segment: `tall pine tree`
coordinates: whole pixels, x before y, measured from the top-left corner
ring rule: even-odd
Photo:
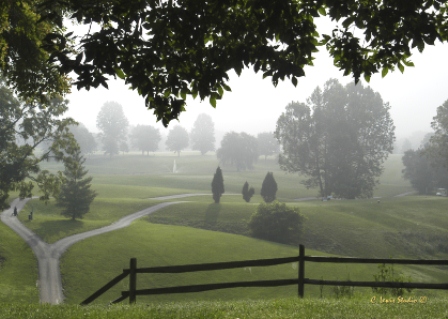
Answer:
[[[57,206],[63,208],[61,214],[74,220],[77,218],[82,218],[84,214],[88,213],[92,202],[96,196],[96,192],[90,189],[91,185],[92,177],[84,178],[88,171],[84,169],[83,164],[85,161],[78,147],[70,156],[65,157],[64,162],[65,169],[63,173],[65,180],[61,188],[61,190],[56,203]]]
[[[225,191],[224,188],[224,182],[223,178],[222,171],[218,165],[211,184],[212,188],[213,198],[216,204],[220,202],[220,198]]]

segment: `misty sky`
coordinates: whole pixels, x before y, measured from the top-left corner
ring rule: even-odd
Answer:
[[[153,113],[145,108],[144,101],[137,93],[126,88],[123,81],[113,80],[109,81],[109,90],[102,88],[90,91],[73,89],[73,93],[67,96],[70,101],[70,109],[67,115],[86,125],[89,130],[97,133],[96,118],[102,105],[108,101],[115,101],[122,105],[130,125],[147,124],[158,127],[164,136],[170,128],[179,123],[189,131],[200,113],[206,113],[213,117],[218,134],[230,131],[245,132],[255,135],[260,132],[274,131],[277,119],[291,100],[304,102],[317,86],[322,86],[329,78],[337,78],[343,85],[353,80],[351,76],[344,76],[334,65],[323,47],[316,57],[315,66],[305,68],[306,77],[300,78],[298,86],[294,87],[290,81],[280,82],[276,89],[269,78],[262,79],[262,73],[255,74],[252,69],[246,69],[240,77],[232,72],[229,83],[233,92],[225,92],[223,99],[217,102],[217,109],[213,108],[207,100],[187,99],[187,112],[180,117],[180,122],[173,121],[167,129],[157,122]],[[379,75],[373,76],[369,85],[375,91],[380,93],[384,101],[390,103],[392,116],[396,126],[396,134],[399,139],[407,137],[418,131],[431,132],[430,124],[438,106],[448,99],[448,45],[439,43],[434,46],[428,46],[421,55],[416,49],[410,60],[416,64],[414,68],[406,68],[403,74],[397,70],[383,78]]]

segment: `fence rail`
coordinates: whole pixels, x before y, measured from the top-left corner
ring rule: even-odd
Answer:
[[[348,257],[333,257],[305,256],[305,246],[299,245],[299,256],[269,259],[239,261],[171,266],[143,268],[137,268],[137,262],[136,258],[130,258],[130,269],[124,269],[122,273],[113,279],[82,302],[81,305],[86,305],[92,302],[123,279],[129,276],[129,291],[122,291],[121,296],[111,303],[117,303],[129,298],[130,304],[135,303],[137,295],[148,295],[182,293],[198,292],[221,289],[245,287],[273,287],[291,285],[298,285],[298,296],[303,298],[305,285],[369,287],[376,288],[407,288],[430,289],[441,289],[448,290],[448,283],[415,283],[393,282],[348,281],[320,280],[305,278],[305,262],[332,263],[394,264],[421,265],[439,265],[448,266],[448,260],[393,259],[356,258]],[[230,269],[246,267],[254,267],[271,266],[289,263],[298,261],[298,274],[297,278],[277,280],[269,280],[234,282],[195,285],[159,288],[144,289],[136,290],[137,274],[148,273],[182,273]]]

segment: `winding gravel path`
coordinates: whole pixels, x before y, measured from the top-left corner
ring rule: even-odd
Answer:
[[[0,216],[1,221],[15,231],[32,249],[38,261],[40,298],[40,303],[59,304],[64,300],[60,271],[59,260],[63,253],[72,245],[77,242],[87,238],[129,226],[132,221],[154,212],[165,207],[183,202],[167,202],[158,204],[143,210],[124,217],[111,225],[97,229],[73,235],[62,239],[52,244],[46,243],[38,236],[22,224],[17,217],[12,216],[14,207],[17,207],[19,213],[29,199],[21,200],[17,199],[12,202],[10,209],[4,211]],[[170,199],[175,199],[175,196]]]

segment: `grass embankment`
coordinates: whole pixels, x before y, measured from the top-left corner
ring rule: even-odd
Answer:
[[[25,244],[23,240],[4,224],[0,223],[0,303],[37,303],[39,299],[37,285],[37,263],[29,246]],[[0,319],[2,311],[2,305],[0,305]]]
[[[250,300],[226,302],[186,302],[151,304],[139,304],[132,306],[127,305],[106,307],[96,306],[83,307],[71,305],[54,306],[42,305],[9,305],[4,307],[0,313],[0,319],[32,318],[37,319],[76,319],[80,318],[91,319],[120,319],[124,318],[143,319],[168,319],[172,318],[199,319],[208,319],[212,318],[227,319],[243,318],[250,319],[277,318],[281,319],[292,318],[307,318],[320,319],[335,318],[354,319],[365,318],[388,319],[399,319],[404,318],[425,319],[446,318],[448,314],[446,307],[446,299],[429,299],[426,303],[396,304],[372,304],[369,299],[355,300],[329,300],[288,298],[277,300]]]
[[[375,200],[334,200],[326,202],[314,201],[290,202],[289,205],[298,207],[301,213],[305,216],[303,242],[307,248],[324,251],[328,253],[357,257],[396,258],[404,257],[413,258],[444,258],[448,256],[448,244],[446,240],[448,233],[448,221],[446,217],[446,198],[434,197],[412,196],[399,198],[383,199],[379,203]],[[232,197],[222,197],[222,203],[218,205],[211,203],[209,198],[195,198],[195,201],[181,206],[171,206],[163,209],[147,217],[150,222],[157,223],[186,226],[245,235],[248,234],[247,223],[258,204],[257,198],[248,204]]]
[[[297,247],[272,243],[242,236],[177,226],[157,225],[141,220],[133,223],[130,227],[83,241],[75,245],[63,256],[61,267],[67,303],[79,303],[120,273],[125,268],[129,268],[129,258],[137,257],[138,267],[192,264],[227,261],[285,257],[298,255]],[[203,272],[183,274],[164,274],[138,275],[138,289],[205,283],[297,278],[297,263],[278,265],[278,266]],[[228,289],[199,293],[163,295],[146,297],[139,295],[138,300],[143,301],[227,300],[248,299],[267,299],[297,296],[297,285],[272,288],[250,288]],[[377,265],[314,265],[308,264],[306,272],[306,277],[318,279],[365,280],[373,280],[373,274],[377,272]],[[119,297],[122,290],[128,290],[128,281],[124,280],[107,293],[98,302],[104,304]],[[306,296],[320,296],[320,286],[307,286],[305,290]],[[325,297],[334,295],[332,287],[325,287],[322,293]],[[321,255],[319,252],[308,250],[306,254]],[[370,295],[370,289],[364,289]]]

